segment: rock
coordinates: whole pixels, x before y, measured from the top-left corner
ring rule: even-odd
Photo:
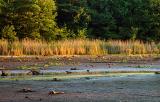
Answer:
[[[92,78],[89,77],[85,77],[85,79],[90,80]]]
[[[27,93],[32,92],[36,92],[29,88],[24,88],[19,91],[20,92]]]
[[[8,75],[4,70],[0,71],[2,72],[1,76],[8,76]]]
[[[71,74],[73,72],[67,71],[66,72],[67,74]]]
[[[39,101],[42,101],[42,98],[40,98]]]
[[[29,70],[31,71],[26,74],[30,74],[35,75],[40,75],[40,72],[36,70]]]
[[[38,60],[41,58],[37,57],[34,59]]]
[[[94,66],[95,65],[91,65],[89,66],[93,68]]]
[[[50,91],[49,91],[48,95],[55,95],[60,94],[64,94],[64,92],[60,92],[52,90]]]
[[[61,79],[55,78],[53,78],[53,81],[61,81]]]
[[[155,72],[155,74],[160,74],[160,72]]]
[[[79,70],[76,68],[72,68],[69,70]]]
[[[111,68],[112,64],[110,63],[105,64],[110,68]]]
[[[33,70],[32,71],[32,75],[39,75],[40,73],[40,72]]]
[[[30,98],[27,96],[25,96],[25,98]]]

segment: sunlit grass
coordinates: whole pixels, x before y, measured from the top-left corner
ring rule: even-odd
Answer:
[[[25,39],[26,40],[19,41],[15,41],[11,43],[5,40],[0,40],[0,55],[12,55],[16,56],[29,55],[45,56],[62,55],[98,55],[117,54],[129,55],[146,54],[160,54],[160,43],[158,44],[157,44],[153,42],[149,42],[145,43],[141,41],[136,41],[128,40],[130,41],[112,40],[107,41],[97,40],[80,39],[72,40],[66,40],[49,42],[43,41],[39,41],[35,40]]]

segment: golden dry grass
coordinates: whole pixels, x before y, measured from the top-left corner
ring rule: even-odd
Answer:
[[[50,42],[33,40],[25,39],[26,40],[19,41],[15,41],[11,43],[10,43],[6,40],[0,40],[0,55],[12,55],[16,56],[27,55],[48,56],[59,55],[97,55],[116,54],[124,54],[128,55],[143,54],[160,54],[160,44],[155,44],[154,42],[148,43],[150,42],[145,43],[141,41],[134,41],[128,40],[130,41],[112,40],[107,41],[97,40],[80,39],[72,40],[68,40],[56,41]]]

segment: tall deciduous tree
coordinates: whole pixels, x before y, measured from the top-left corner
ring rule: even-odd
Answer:
[[[15,19],[15,23],[18,35],[20,38],[24,38],[27,37],[35,39],[36,38],[43,38],[47,40],[50,40],[54,38],[54,28],[56,25],[55,19],[56,15],[56,9],[55,2],[52,0],[15,0],[14,4],[15,14],[16,15]]]
[[[0,22],[2,23],[0,23],[2,27],[2,28],[6,26],[4,25],[12,25],[17,33],[17,36],[21,39],[25,38],[40,39],[40,38],[48,40],[54,39],[54,28],[56,25],[55,16],[56,18],[56,8],[55,1],[53,0],[1,0],[0,3],[0,17],[2,18]]]

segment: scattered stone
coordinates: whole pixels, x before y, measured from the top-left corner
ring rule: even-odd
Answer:
[[[32,92],[36,92],[29,88],[24,88],[19,91],[20,92],[27,93]]]
[[[42,98],[40,98],[39,101],[42,101]]]
[[[64,94],[64,92],[60,92],[52,90],[50,91],[49,91],[48,95],[55,95],[60,94]]]
[[[4,70],[0,71],[2,72],[1,76],[8,76],[8,75]]]
[[[90,80],[92,78],[89,77],[85,77],[85,79]]]
[[[73,72],[67,71],[66,72],[67,74],[71,74]]]
[[[160,72],[155,72],[155,74],[160,74]]]
[[[94,66],[95,65],[91,65],[89,66],[93,68]]]
[[[61,79],[55,78],[53,78],[53,81],[61,81]]]
[[[25,96],[25,98],[30,98],[27,96]]]
[[[105,64],[110,68],[111,68],[112,64],[110,63]]]
[[[37,57],[34,59],[38,60],[41,58]]]
[[[123,89],[125,88],[119,87],[116,89]]]
[[[69,69],[71,70],[78,70],[76,67],[74,68]]]
[[[91,83],[94,84],[96,84],[96,82]]]
[[[88,65],[85,65],[85,67],[88,67]]]
[[[26,74],[30,74],[35,75],[40,75],[40,72],[36,70],[29,70],[31,71]]]

